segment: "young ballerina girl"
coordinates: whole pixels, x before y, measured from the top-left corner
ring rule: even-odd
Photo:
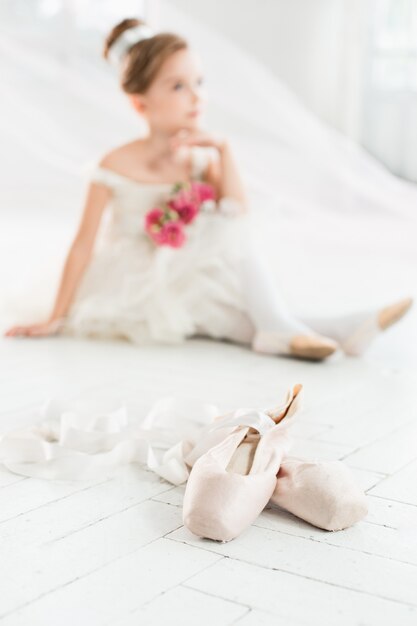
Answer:
[[[52,313],[44,323],[13,327],[6,332],[6,336],[45,336],[53,334],[126,339],[139,344],[154,342],[176,343],[197,334],[249,345],[258,352],[318,360],[326,358],[340,348],[349,354],[361,354],[378,334],[403,316],[412,304],[410,298],[376,311],[359,313],[339,318],[301,320],[292,315],[279,293],[267,265],[252,241],[247,222],[248,203],[229,140],[200,129],[200,118],[204,101],[203,79],[199,58],[183,38],[171,33],[155,33],[139,19],[125,19],[113,29],[105,41],[104,56],[119,68],[121,86],[130,103],[147,124],[149,134],[112,150],[102,158],[92,173],[81,222],[67,257]],[[207,207],[183,222],[179,240],[178,224],[173,226],[170,237],[163,244],[151,235],[160,229],[161,206],[166,208],[174,185],[178,183],[206,183],[214,192],[216,201],[202,204]]]

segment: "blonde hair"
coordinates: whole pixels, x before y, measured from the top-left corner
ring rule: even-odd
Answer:
[[[130,94],[145,93],[154,80],[165,60],[177,51],[189,48],[187,41],[174,33],[164,32],[139,41],[131,47],[126,56],[120,78],[120,85],[124,92]],[[103,54],[104,58],[108,59],[112,45],[123,32],[135,26],[146,25],[144,21],[132,18],[122,20],[113,28],[105,39]]]

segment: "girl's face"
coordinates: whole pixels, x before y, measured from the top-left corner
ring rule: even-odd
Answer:
[[[205,98],[203,83],[203,78],[200,61],[196,54],[187,48],[174,53],[165,61],[156,77],[146,93],[131,96],[136,109],[145,116],[150,126],[157,128],[169,133],[175,133],[182,129],[192,130],[199,127]]]

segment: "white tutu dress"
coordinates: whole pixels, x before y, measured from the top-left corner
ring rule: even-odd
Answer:
[[[155,245],[144,230],[145,215],[168,195],[174,185],[138,182],[95,164],[90,179],[109,187],[113,192],[98,235],[95,250],[60,330],[61,334],[107,338],[123,338],[139,344],[156,342],[177,343],[196,334],[246,343],[250,342],[254,332],[252,324],[247,314],[237,267],[237,263],[244,247],[247,217],[227,215],[220,211],[202,212],[186,227],[187,240],[181,248]],[[196,146],[192,148],[192,180],[202,180],[212,149]]]

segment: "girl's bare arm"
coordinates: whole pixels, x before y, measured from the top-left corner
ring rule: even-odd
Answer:
[[[66,258],[58,290],[52,311],[48,319],[42,323],[25,326],[15,326],[8,330],[4,335],[9,336],[23,335],[28,336],[36,336],[52,334],[55,330],[60,319],[66,315],[90,259],[103,211],[111,194],[110,189],[101,184],[91,183],[88,188],[86,199],[80,224],[77,232]]]
[[[225,140],[220,142],[217,146],[219,156],[219,160],[210,160],[206,173],[206,180],[215,187],[219,198],[230,198],[237,201],[242,207],[244,213],[247,209],[247,198],[243,183],[236,165],[232,151],[229,143]]]

